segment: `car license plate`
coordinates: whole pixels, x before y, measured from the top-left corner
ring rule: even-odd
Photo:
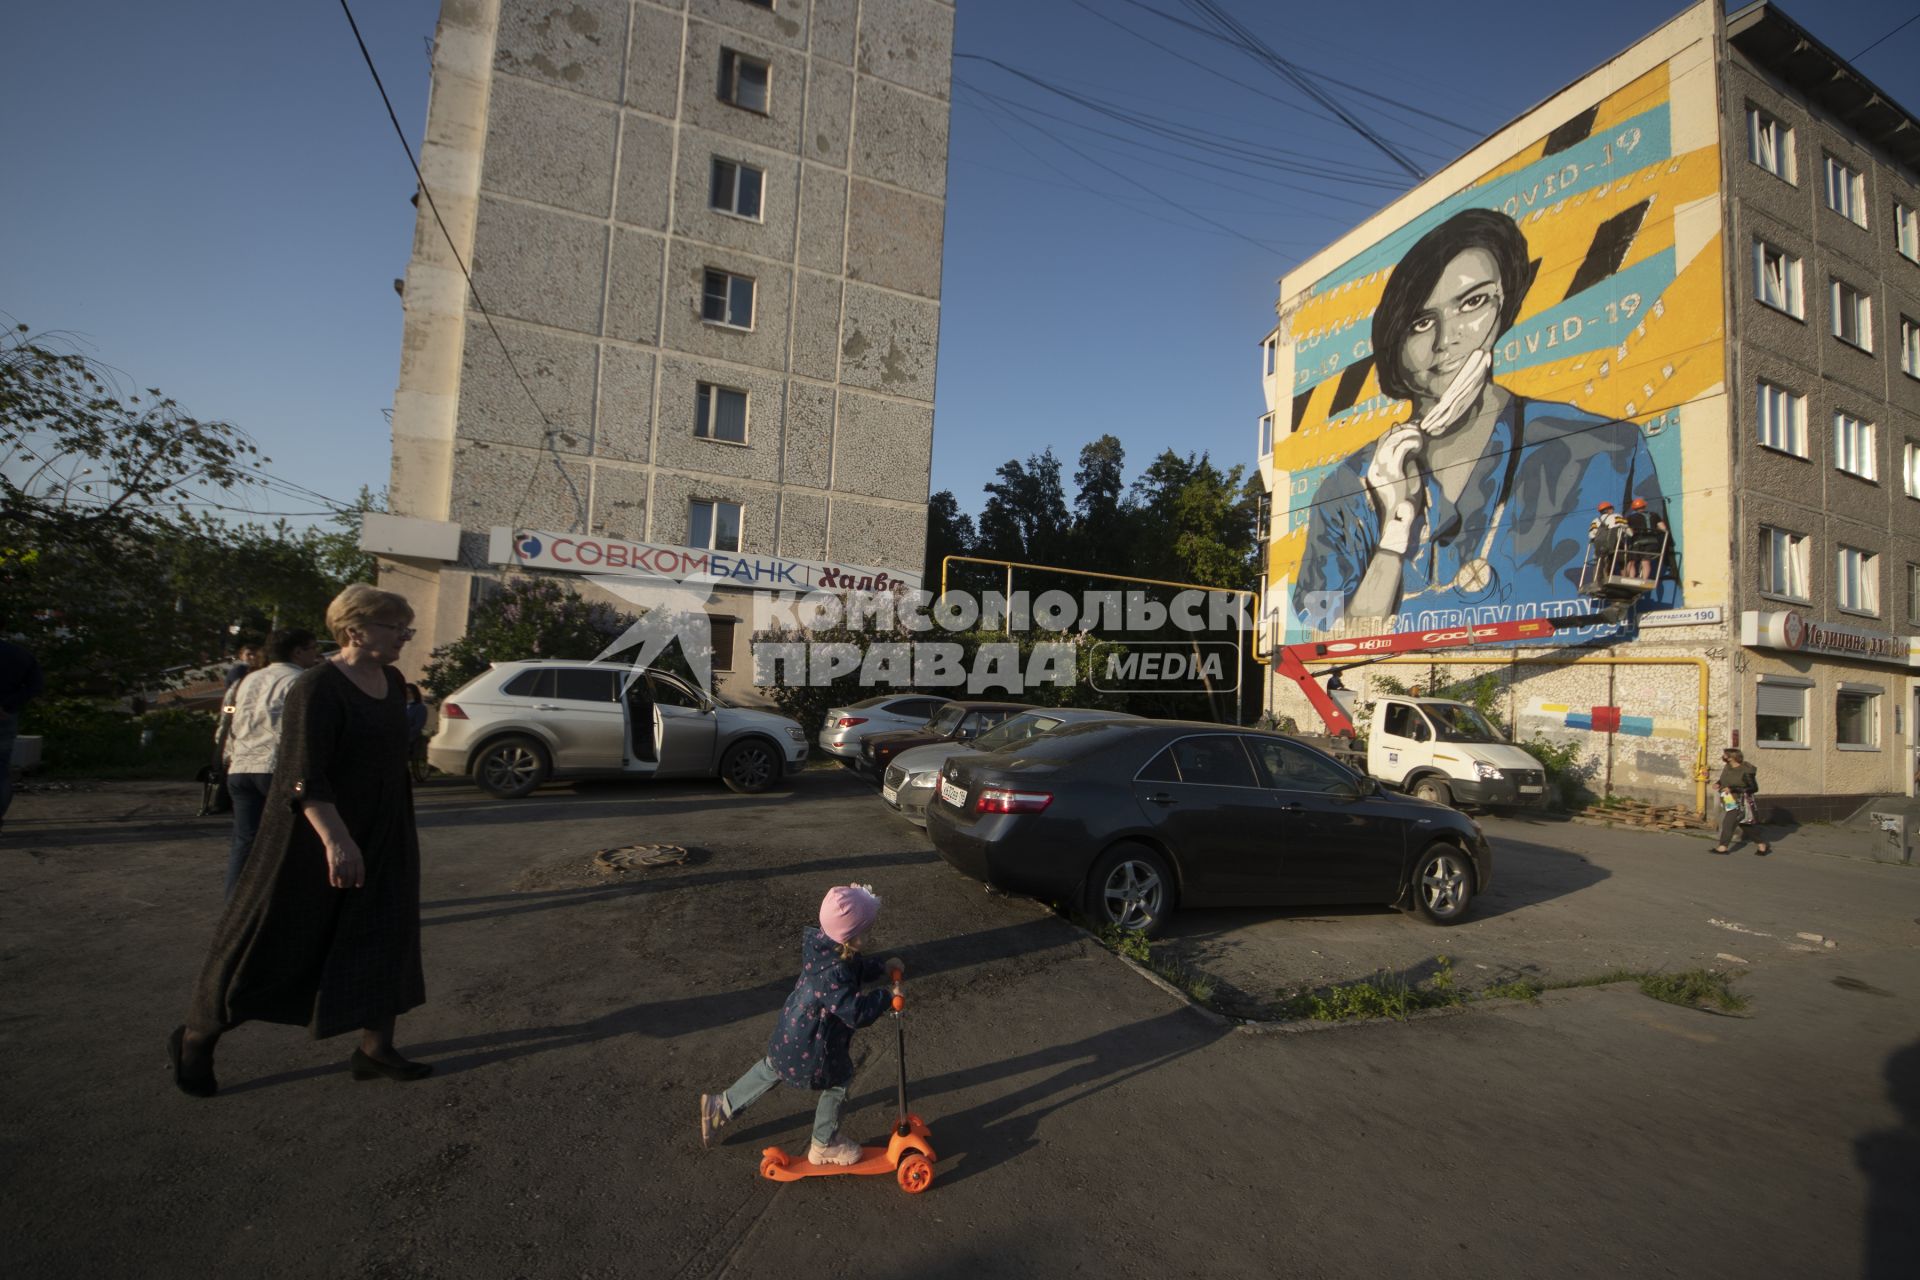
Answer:
[[[967,794],[966,790],[947,779],[943,778],[940,784],[940,793],[942,800],[956,808],[963,808]]]
[[[883,788],[881,793],[884,801],[890,804],[895,804],[897,800],[897,792],[895,788],[889,786]]]
[[[1518,787],[1518,791],[1523,794],[1539,793],[1544,789],[1540,786],[1536,785],[1522,785]]]

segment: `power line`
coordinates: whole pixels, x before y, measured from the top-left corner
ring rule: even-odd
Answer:
[[[479,294],[467,265],[454,242],[422,173],[347,0],[339,1],[398,138],[401,142],[419,186],[474,301],[513,373],[546,429],[543,442],[575,500],[580,527],[585,528],[588,522],[585,506],[553,443],[557,429],[543,410]],[[520,514],[538,474],[537,467],[532,473],[514,512],[513,523],[517,528]]]
[[[1417,183],[1427,175],[1389,141],[1350,113],[1328,94],[1310,81],[1300,69],[1278,55],[1247,28],[1211,0],[1182,0],[1189,9],[1210,19],[1244,51],[1273,70],[1289,83],[1335,114],[1342,122],[1407,172]]]
[[[1907,27],[1920,20],[1920,13],[1916,13],[1874,41],[1850,58],[1849,62],[1855,62],[1881,44]]]

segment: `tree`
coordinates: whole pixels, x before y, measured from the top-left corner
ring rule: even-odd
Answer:
[[[252,441],[232,424],[196,420],[155,389],[143,397],[122,392],[106,367],[76,352],[60,350],[22,324],[0,336],[0,624],[35,650],[51,681],[68,692],[130,693],[167,668],[213,657],[221,646],[210,638],[213,620],[191,616],[173,591],[180,551],[205,532],[189,515],[210,493],[225,495],[260,482],[252,471],[260,456]]]
[[[980,517],[978,540],[982,555],[1016,561],[1049,563],[1065,552],[1070,522],[1062,487],[1060,463],[1050,448],[1029,457],[1025,465],[1012,459],[997,468],[998,480],[983,487],[989,498]]]
[[[971,555],[975,552],[976,535],[973,518],[961,511],[951,490],[942,490],[929,498],[925,568],[923,578],[923,589],[936,594],[939,590],[943,558],[949,555]]]
[[[1257,478],[1243,482],[1245,468],[1237,465],[1224,473],[1212,464],[1207,454],[1182,456],[1170,449],[1161,453],[1133,485],[1133,497],[1142,515],[1142,537],[1135,547],[1135,562],[1143,575],[1224,587],[1251,588],[1257,576],[1259,551],[1254,532],[1259,488]]]
[[[514,577],[498,593],[472,606],[466,633],[459,640],[435,648],[421,679],[422,688],[438,698],[447,696],[487,669],[491,662],[546,658],[593,659],[637,620],[606,603],[586,601],[573,590],[547,578]]]
[[[1124,476],[1125,450],[1118,438],[1108,433],[1082,447],[1074,479],[1077,487],[1071,559],[1073,565],[1100,572],[1120,572],[1129,561],[1133,532]]]

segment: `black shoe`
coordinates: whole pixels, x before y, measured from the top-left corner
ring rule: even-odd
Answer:
[[[400,1058],[390,1061],[373,1058],[356,1047],[350,1060],[351,1073],[354,1080],[359,1081],[382,1078],[403,1082],[425,1078],[433,1073],[433,1068],[430,1064],[415,1062]]]
[[[1771,847],[1769,843],[1762,842],[1757,845],[1753,851],[1756,856],[1767,856],[1771,851]]]
[[[218,1093],[218,1085],[210,1065],[203,1065],[199,1071],[190,1071],[185,1067],[183,1045],[186,1028],[183,1024],[176,1028],[168,1037],[168,1057],[175,1084],[183,1092],[194,1097],[212,1097]]]

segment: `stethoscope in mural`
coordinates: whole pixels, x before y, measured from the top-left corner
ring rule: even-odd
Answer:
[[[1636,423],[1596,417],[1568,404],[1522,399],[1492,380],[1493,349],[1512,326],[1538,269],[1519,227],[1501,211],[1475,209],[1454,214],[1421,237],[1394,268],[1372,321],[1374,359],[1382,394],[1412,402],[1412,415],[1330,471],[1315,495],[1299,580],[1302,618],[1320,629],[1342,617],[1388,617],[1417,602],[1422,607],[1561,599],[1572,593],[1585,551],[1585,520],[1596,501],[1661,500],[1659,477]]]

